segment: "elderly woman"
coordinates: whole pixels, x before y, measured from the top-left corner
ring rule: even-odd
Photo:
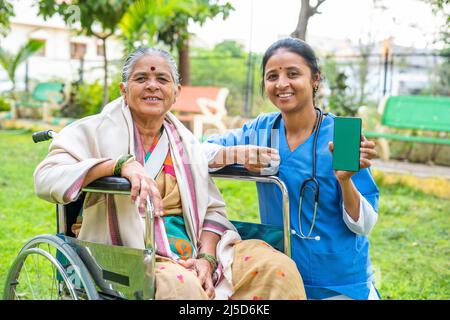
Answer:
[[[129,56],[125,62],[122,75],[123,81],[120,86],[122,97],[105,106],[100,114],[81,119],[62,130],[50,146],[49,154],[35,170],[35,186],[38,196],[51,202],[68,203],[76,200],[82,187],[101,177],[114,175],[127,178],[131,184],[131,197],[123,195],[87,195],[80,218],[74,230],[80,239],[96,242],[140,248],[144,248],[144,228],[142,216],[148,196],[152,199],[155,210],[155,237],[157,254],[156,267],[156,299],[304,299],[305,295],[302,280],[293,261],[260,240],[242,240],[234,227],[226,218],[224,201],[209,175],[207,162],[196,139],[169,111],[180,91],[179,79],[176,64],[167,52],[154,48],[140,48]]]

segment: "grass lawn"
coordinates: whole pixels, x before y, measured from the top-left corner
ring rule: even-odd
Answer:
[[[450,223],[450,181],[436,178],[430,179],[421,179],[410,176],[400,176],[375,172],[375,177],[381,191],[378,223],[370,236],[371,244],[371,257],[376,273],[378,289],[384,299],[450,299],[450,241],[449,237]],[[32,176],[35,167],[45,156],[49,143],[33,144],[30,134],[0,131],[0,162],[2,166],[0,173],[0,294],[2,294],[6,274],[13,260],[24,243],[33,236],[46,233],[52,234],[56,232],[56,221],[55,206],[37,198],[34,194],[33,180]],[[227,202],[230,219],[242,220],[245,212],[247,221],[258,221],[258,205],[256,199],[256,189],[253,183],[218,180],[218,184]]]

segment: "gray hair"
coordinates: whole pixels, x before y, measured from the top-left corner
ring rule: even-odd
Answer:
[[[152,55],[156,55],[161,57],[165,59],[169,66],[171,71],[171,74],[176,86],[178,86],[180,81],[179,76],[177,65],[174,59],[171,54],[164,50],[159,48],[153,47],[140,47],[135,51],[130,54],[126,59],[122,69],[122,81],[126,87],[134,66],[139,59],[145,56]]]

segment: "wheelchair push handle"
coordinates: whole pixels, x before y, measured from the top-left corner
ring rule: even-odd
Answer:
[[[41,142],[53,139],[56,134],[56,132],[52,130],[46,130],[42,131],[36,132],[32,134],[32,138],[35,143]]]

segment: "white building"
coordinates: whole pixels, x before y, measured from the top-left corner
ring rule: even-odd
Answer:
[[[103,51],[102,42],[96,38],[77,35],[76,31],[67,27],[62,18],[56,15],[46,21],[41,17],[37,15],[38,9],[31,0],[13,1],[15,17],[11,19],[9,34],[4,38],[0,38],[0,46],[5,50],[15,53],[29,39],[36,39],[45,42],[43,49],[28,59],[27,63],[20,65],[16,74],[16,85],[18,90],[23,90],[25,86],[26,71],[28,63],[28,77],[31,83],[38,81],[58,80],[66,82],[77,81],[80,76],[81,57],[84,57],[83,70],[83,79],[90,81],[103,78]],[[112,62],[122,59],[123,50],[120,42],[112,37],[106,41],[110,75],[113,67]],[[11,84],[4,70],[0,70],[0,92],[11,88]]]

